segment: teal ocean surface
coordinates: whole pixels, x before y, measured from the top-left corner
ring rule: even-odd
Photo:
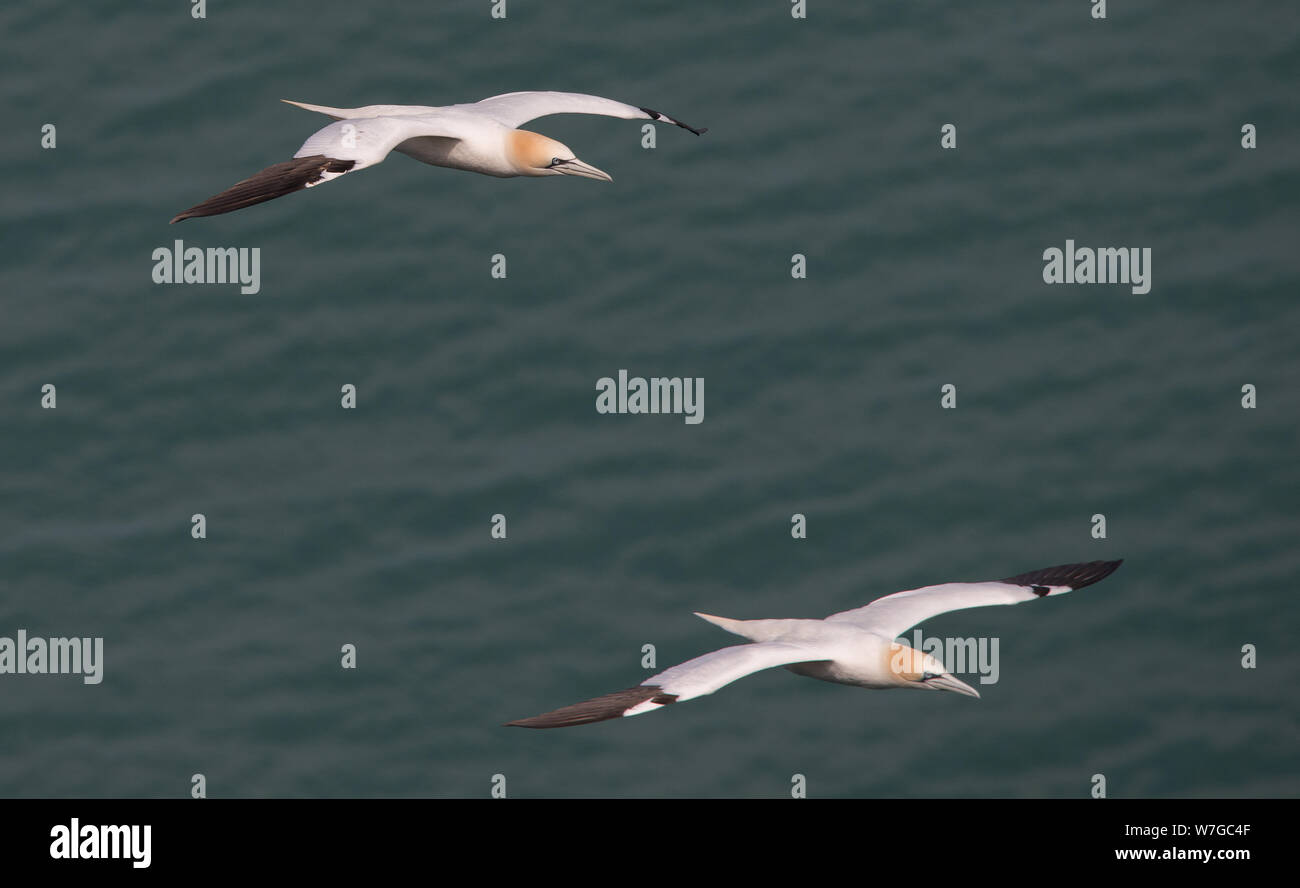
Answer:
[[[1295,642],[1300,551],[1300,313],[1297,10],[1277,3],[1116,3],[1096,22],[1087,2],[812,4],[802,21],[783,3],[510,3],[503,21],[485,4],[312,3],[213,2],[199,21],[186,3],[60,4],[32,0],[0,9],[4,108],[0,360],[0,635],[102,637],[103,679],[0,673],[0,796],[183,797],[202,773],[209,797],[486,797],[501,774],[512,797],[784,797],[800,773],[812,797],[1087,797],[1100,773],[1111,797],[1300,796],[1300,653]],[[644,644],[663,668],[736,640],[692,616],[820,617],[901,589],[1116,557],[1125,565],[1105,582],[1052,601],[950,613],[924,623],[925,636],[998,638],[1000,678],[982,696],[863,691],[767,670],[701,699],[641,717],[554,732],[502,728],[502,723],[640,683]],[[436,168],[396,155],[373,169],[236,213],[167,225],[173,215],[292,153],[326,119],[279,102],[451,104],[517,90],[577,90],[659,109],[710,132],[661,127],[648,151],[638,121],[555,115],[527,126],[565,142],[615,181],[499,179]],[[704,378],[704,420],[596,412],[596,381],[619,373]],[[258,248],[261,289],[153,283],[154,250],[184,246]],[[1151,249],[1150,286],[1045,284],[1043,252],[1076,245]],[[794,514],[807,516],[807,539],[791,537]]]

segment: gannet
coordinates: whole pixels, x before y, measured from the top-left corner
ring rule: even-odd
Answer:
[[[500,177],[568,175],[612,182],[610,175],[576,158],[575,153],[564,144],[540,134],[517,128],[523,123],[545,116],[566,113],[599,115],[627,119],[644,119],[673,124],[701,136],[708,128],[695,128],[654,110],[591,95],[559,92],[516,92],[487,98],[478,102],[439,107],[425,106],[375,105],[346,109],[282,100],[291,105],[327,115],[337,121],[311,135],[290,161],[276,164],[172,218],[171,223],[198,216],[222,214],[294,192],[381,163],[393,149],[428,164]]]
[[[779,666],[806,677],[871,689],[909,688],[951,691],[979,698],[978,691],[951,675],[938,659],[895,639],[905,630],[933,616],[954,610],[993,605],[1007,605],[1063,594],[1098,582],[1117,570],[1122,560],[1070,564],[1043,569],[996,581],[934,585],[890,594],[861,607],[833,614],[823,619],[777,619],[737,620],[699,613],[700,618],[753,642],[719,649],[672,667],[649,678],[638,686],[528,718],[508,722],[507,727],[552,728],[586,724],[622,716],[633,716],[712,693],[751,673]]]

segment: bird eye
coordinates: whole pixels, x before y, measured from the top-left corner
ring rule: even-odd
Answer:
[[[926,671],[928,672],[923,672],[922,681],[927,681],[940,676],[938,674]]]
[[[553,158],[550,164],[552,167],[560,164],[564,161],[557,157]]]

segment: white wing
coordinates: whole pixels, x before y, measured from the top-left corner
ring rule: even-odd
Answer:
[[[448,119],[433,115],[419,116],[352,118],[331,123],[308,138],[291,160],[271,166],[174,217],[172,223],[195,217],[226,213],[285,195],[382,162],[392,150],[407,139],[431,136],[459,139],[465,137],[473,127],[455,115]]]
[[[408,139],[431,136],[458,139],[473,136],[465,122],[455,117],[445,117],[438,115],[355,118],[336,121],[319,130],[305,141],[294,157],[299,158],[318,155],[341,161],[354,160],[352,172],[382,162],[395,147]]]
[[[708,128],[695,128],[652,109],[632,105],[601,97],[577,93],[535,91],[512,93],[491,97],[472,104],[453,106],[486,115],[508,127],[515,128],[531,120],[550,115],[568,113],[598,115],[626,119],[651,119],[673,124],[699,135],[706,132]]]
[[[639,686],[562,708],[537,716],[507,723],[512,726],[547,728],[580,725],[622,716],[630,716],[711,693],[749,674],[782,665],[823,660],[824,656],[811,646],[772,642],[733,646],[714,651],[672,667],[648,679]]]
[[[899,592],[876,600],[863,607],[834,614],[826,618],[826,622],[847,622],[892,638],[930,617],[950,611],[983,606],[1014,604],[1072,591],[1097,582],[1113,573],[1123,561],[1096,561],[1049,568],[998,581],[974,583],[948,583]]]
[[[764,642],[726,647],[674,666],[645,680],[641,685],[657,687],[665,694],[674,696],[677,703],[709,694],[749,674],[778,666],[827,659],[812,646],[782,642]]]

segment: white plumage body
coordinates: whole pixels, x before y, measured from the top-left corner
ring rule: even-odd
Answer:
[[[1063,594],[1100,581],[1115,571],[1122,561],[1096,561],[1044,569],[993,582],[949,583],[908,590],[879,598],[867,605],[819,619],[775,619],[737,620],[700,613],[696,616],[753,642],[719,649],[664,670],[642,682],[639,686],[508,724],[536,728],[564,727],[647,712],[714,692],[748,674],[779,666],[805,677],[868,689],[908,688],[942,690],[978,697],[978,692],[948,672],[938,659],[895,639],[909,627],[938,614],[972,607],[1014,604]]]
[[[225,213],[304,189],[378,164],[394,151],[431,165],[502,178],[564,175],[611,181],[610,175],[578,159],[565,144],[518,126],[535,118],[564,113],[592,114],[627,119],[645,119],[674,124],[697,134],[704,132],[652,110],[586,94],[551,92],[518,92],[493,97],[474,103],[445,106],[386,105],[340,108],[289,101],[295,106],[332,117],[335,121],[310,135],[291,160],[272,166],[174,217],[171,221]]]

